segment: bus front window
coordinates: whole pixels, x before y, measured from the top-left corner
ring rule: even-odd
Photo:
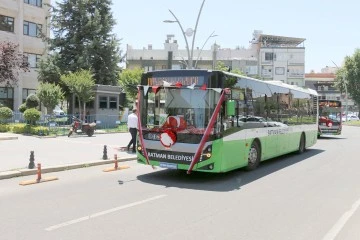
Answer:
[[[221,94],[212,90],[189,89],[179,88],[166,88],[158,91],[157,93],[149,92],[147,98],[143,98],[141,104],[144,105],[148,116],[142,118],[142,125],[147,127],[149,130],[160,131],[164,128],[175,128],[177,132],[192,132],[203,133],[209,121]]]

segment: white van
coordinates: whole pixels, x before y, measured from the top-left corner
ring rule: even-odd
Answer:
[[[65,112],[58,106],[56,106],[53,111],[53,114],[58,117],[66,116]]]

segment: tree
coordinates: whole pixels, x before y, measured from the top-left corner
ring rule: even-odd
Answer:
[[[137,95],[138,91],[137,89],[137,85],[139,85],[141,80],[141,76],[143,72],[143,70],[139,68],[134,68],[136,69],[124,69],[120,75],[119,76],[119,85],[125,90],[126,94],[127,100],[131,103],[135,102]]]
[[[20,105],[18,109],[19,111],[19,112],[23,113],[27,110],[26,103],[24,103]]]
[[[28,109],[32,108],[36,108],[40,105],[40,101],[36,94],[30,94],[26,99],[26,108]]]
[[[52,113],[55,107],[64,96],[64,94],[62,91],[60,86],[53,83],[40,83],[37,90],[37,95],[40,100],[42,103],[47,109],[48,114]]]
[[[348,92],[359,107],[360,105],[360,49],[356,49],[353,55],[352,56],[348,56],[345,58],[345,62],[344,67],[337,72],[336,77],[336,84],[340,89],[343,92],[345,89],[345,85],[346,85]]]
[[[30,124],[31,125],[36,125],[36,121],[38,121],[39,120],[41,116],[41,112],[34,108],[30,108],[26,110],[25,111],[23,115],[25,120],[27,120]]]
[[[48,83],[52,83],[59,84],[60,82],[61,71],[59,67],[57,65],[58,54],[54,53],[53,53],[46,58],[41,60],[39,64],[38,76],[38,80],[39,82]]]
[[[54,6],[51,18],[51,23],[54,38],[49,40],[50,46],[50,50],[53,55],[52,63],[56,65],[60,70],[61,75],[70,72],[76,72],[82,69],[90,69],[93,75],[96,84],[113,85],[117,84],[120,68],[118,65],[123,59],[119,48],[120,42],[112,32],[115,21],[112,16],[111,11],[112,0],[85,0],[79,1],[67,0],[63,0]],[[42,79],[54,79],[47,76],[52,74],[57,71],[47,71],[43,68],[39,68],[43,72]]]
[[[3,121],[11,118],[12,116],[13,118],[13,112],[10,108],[6,107],[0,107],[0,122],[1,120]]]
[[[27,72],[29,71],[29,64],[26,57],[23,53],[18,50],[18,45],[8,41],[3,41],[5,42],[0,42],[0,83],[7,83],[11,85],[16,85],[18,81],[18,76],[20,71]]]
[[[66,75],[61,75],[61,81],[69,88],[71,93],[73,93],[78,99],[79,103],[79,107],[80,119],[82,115],[81,112],[81,103],[83,103],[83,109],[84,115],[85,117],[86,109],[86,103],[94,99],[94,91],[93,91],[95,84],[92,74],[89,70],[81,70],[79,71],[74,73],[70,73]]]
[[[345,81],[346,76],[346,72],[345,68],[340,68],[336,73],[335,81],[334,86],[339,89],[341,93],[343,93],[345,92],[346,84],[346,79]]]
[[[217,62],[216,70],[225,71],[231,72],[240,75],[246,75],[239,69],[233,69],[232,71],[230,67],[225,65],[222,61],[218,61],[220,62]],[[233,87],[236,83],[237,82],[237,78],[233,77],[228,77],[225,83],[225,86],[223,87],[229,88]]]

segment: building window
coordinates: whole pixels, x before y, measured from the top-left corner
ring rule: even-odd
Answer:
[[[4,105],[5,106],[11,108],[9,109],[13,109],[13,88],[11,87],[0,87],[0,104]]]
[[[26,53],[27,60],[29,64],[29,67],[32,68],[37,68],[39,67],[39,63],[40,61],[41,55],[35,54]]]
[[[23,34],[26,35],[34,37],[40,37],[41,30],[42,26],[41,24],[37,24],[32,22],[24,21],[23,30]]]
[[[261,75],[263,77],[272,77],[272,72],[271,74],[272,70],[272,66],[262,66],[262,70]]]
[[[1,15],[0,16],[0,29],[1,31],[14,32],[14,18]]]
[[[117,97],[109,97],[109,108],[112,109],[117,109]]]
[[[22,102],[24,103],[26,102],[26,98],[30,95],[32,94],[36,94],[36,90],[34,89],[23,88],[22,91]]]
[[[107,109],[108,107],[108,98],[104,96],[100,96],[99,99],[99,108],[103,109]]]
[[[24,0],[24,4],[25,3],[35,6],[42,7],[42,0]]]
[[[274,53],[270,53],[269,52],[265,53],[265,61],[271,61],[276,60],[276,55]]]
[[[144,66],[144,70],[145,72],[149,71],[153,71],[153,67],[151,66]]]

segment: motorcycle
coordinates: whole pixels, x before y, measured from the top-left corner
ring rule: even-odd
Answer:
[[[68,137],[70,137],[73,133],[74,132],[78,134],[86,134],[90,137],[93,135],[96,127],[96,123],[85,123],[79,119],[77,117],[73,116],[73,122],[68,134]]]

